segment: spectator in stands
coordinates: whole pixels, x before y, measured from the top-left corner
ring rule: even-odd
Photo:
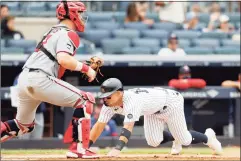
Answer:
[[[117,130],[117,126],[114,120],[112,119],[106,124],[105,128],[101,134],[100,137],[109,136],[118,136]],[[97,104],[97,106],[95,106],[93,115],[91,119],[91,129],[94,126],[98,119],[100,114],[101,108],[103,104],[103,100],[101,103]]]
[[[37,109],[35,119],[35,127],[33,131],[33,132],[20,136],[19,139],[42,139],[44,131],[44,113],[46,110],[46,105],[44,102],[40,104]],[[18,82],[18,80],[19,74],[15,79],[13,85],[13,86],[17,86]]]
[[[169,0],[167,1],[156,1],[155,4],[158,8],[156,9],[159,10],[159,17],[160,21],[165,22],[182,23],[183,23],[185,19],[186,3],[187,2],[176,2]]]
[[[216,22],[218,21],[221,14],[220,4],[219,6],[219,4],[215,2],[216,3],[212,3],[210,11],[211,15],[210,13],[210,19],[208,27],[208,31],[209,30],[211,31],[215,29],[215,22]]]
[[[19,31],[16,31],[15,28],[15,20],[14,22],[15,17],[11,16],[8,16],[4,18],[1,23],[1,37],[4,39],[13,39],[17,40],[22,39],[24,38],[23,34]]]
[[[237,81],[227,80],[223,81],[221,85],[224,87],[229,87],[238,88],[240,90],[241,77],[241,73],[239,73],[238,78],[238,80]]]
[[[142,22],[146,24],[151,25],[155,22],[154,21],[153,19],[149,19],[146,17],[148,9],[149,9],[149,3],[145,1],[140,1],[142,2],[137,2],[137,6],[139,9],[139,15]]]
[[[221,15],[219,18],[219,20],[217,30],[220,31],[227,33],[229,33],[233,31],[234,30],[234,26],[229,23],[229,17],[226,15]]]
[[[144,4],[141,2],[133,2],[129,3],[129,4],[127,8],[127,12],[126,15],[127,15],[125,19],[125,23],[132,22],[142,22],[146,24],[150,25],[154,23],[155,22],[151,19],[146,18],[146,8],[145,4]]]
[[[201,12],[201,9],[199,4],[197,3],[196,3],[192,5],[191,8],[191,12],[193,12],[197,14]]]
[[[184,29],[189,30],[201,30],[201,28],[198,28],[199,19],[198,18],[197,13],[193,12],[188,12],[190,13],[187,13],[185,22],[183,26]]]
[[[168,39],[168,44],[167,48],[162,48],[158,53],[159,56],[184,56],[186,55],[185,51],[181,48],[178,48],[178,38],[175,34],[171,34],[169,38]]]
[[[9,16],[9,10],[8,6],[3,4],[2,6],[1,4],[0,16],[0,20],[1,20],[6,17]]]

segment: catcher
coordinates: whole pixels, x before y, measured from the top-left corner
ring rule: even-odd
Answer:
[[[58,106],[71,107],[75,108],[72,121],[73,133],[72,143],[69,150],[66,155],[72,158],[97,158],[96,154],[88,150],[90,130],[90,118],[95,101],[94,96],[90,93],[82,91],[66,82],[62,81],[61,79],[66,69],[68,70],[80,72],[85,74],[89,82],[95,80],[96,76],[99,72],[99,68],[103,65],[103,60],[97,57],[92,57],[90,61],[86,62],[80,62],[75,59],[74,56],[78,47],[79,47],[80,39],[76,31],[84,32],[87,17],[83,15],[86,10],[86,8],[84,4],[80,2],[64,2],[59,3],[56,9],[57,18],[61,21],[58,25],[53,26],[44,36],[37,46],[36,49],[26,62],[19,77],[18,90],[19,106],[16,117],[15,119],[4,122],[1,121],[1,143],[11,138],[32,132],[34,129],[34,124],[36,109],[42,101]]]

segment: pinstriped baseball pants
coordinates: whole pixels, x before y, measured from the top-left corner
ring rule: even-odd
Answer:
[[[187,128],[184,112],[184,100],[183,96],[179,93],[175,91],[171,90],[167,90],[167,94],[166,109],[157,114],[148,115],[144,115],[144,127],[145,135],[148,145],[155,147],[159,146],[163,139],[163,132],[165,123],[167,124],[168,128],[175,140],[179,142],[180,144],[185,145],[187,146],[191,144],[192,138],[191,134],[190,133]]]

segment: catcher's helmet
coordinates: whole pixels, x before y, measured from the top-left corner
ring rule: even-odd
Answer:
[[[99,98],[104,98],[109,96],[114,93],[114,92],[119,90],[122,91],[123,91],[123,87],[122,83],[119,79],[115,78],[110,78],[106,80],[101,84],[101,96],[100,94]]]
[[[86,10],[86,8],[84,4],[84,3],[76,1],[72,1],[68,2],[66,1],[62,1],[61,3],[57,5],[56,11],[56,15],[59,20],[68,19],[69,19],[75,24],[77,31],[83,32],[85,28],[85,24],[87,21],[88,17],[83,15]]]

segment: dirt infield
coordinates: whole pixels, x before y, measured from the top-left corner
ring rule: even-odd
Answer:
[[[240,160],[240,148],[233,147],[224,149],[224,152],[222,156],[211,155],[210,151],[209,150],[211,149],[184,149],[182,154],[180,155],[174,156],[167,154],[170,149],[166,149],[161,151],[150,149],[143,149],[139,150],[133,149],[127,149],[127,150],[123,152],[125,153],[120,155],[120,157],[115,157],[109,158],[104,155],[109,150],[101,150],[99,151],[100,155],[100,159],[91,159],[96,161],[101,160],[99,161],[110,160],[136,161],[159,160],[190,160],[188,161],[195,160]],[[50,150],[46,151],[42,150],[41,151],[35,150],[18,150],[14,151],[2,150],[1,155],[1,160],[7,161],[10,160],[39,160],[43,161],[54,160],[62,160],[60,161],[67,160],[92,160],[90,159],[66,159],[65,154],[66,150],[62,150],[58,151]]]
[[[114,158],[110,158],[106,157],[103,155],[101,155],[99,159],[93,159],[97,161],[98,160],[125,160],[125,161],[129,160],[133,160],[137,161],[142,160],[240,160],[240,157],[230,156],[224,156],[204,155],[191,155],[185,154],[176,156],[172,156],[168,154],[160,154],[156,155],[150,154],[143,154],[139,155],[133,154],[130,154],[126,155],[121,155],[120,157]],[[66,155],[49,155],[51,154],[45,155],[37,155],[31,154],[33,155],[26,155],[22,156],[18,155],[19,156],[14,155],[10,155],[2,156],[1,160],[6,160],[4,161],[11,160],[39,160],[43,161],[52,160],[67,160],[65,156]],[[67,159],[70,160],[77,160],[75,159]],[[87,160],[85,159],[77,159],[80,160]],[[91,159],[86,159],[89,160]]]

